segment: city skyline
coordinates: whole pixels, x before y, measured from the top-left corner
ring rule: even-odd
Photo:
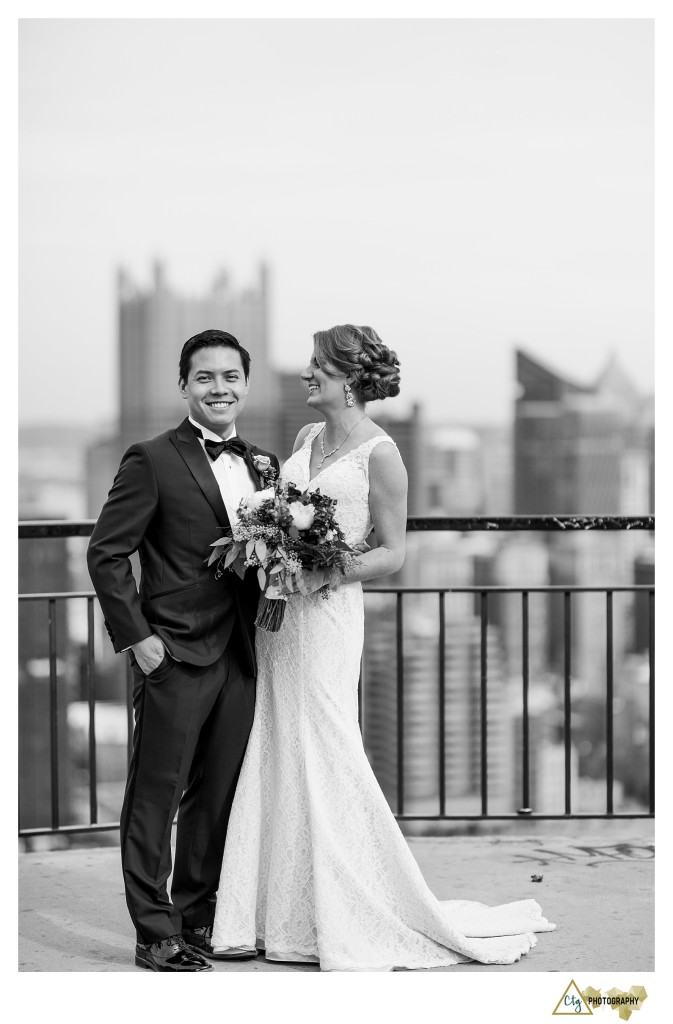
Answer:
[[[477,426],[514,427],[513,409],[519,386],[516,380],[517,366],[522,354],[554,375],[560,375],[581,390],[590,390],[596,387],[607,373],[615,368],[630,381],[630,385],[641,399],[654,401],[654,380],[643,390],[637,374],[633,375],[614,346],[605,351],[603,360],[596,363],[596,372],[588,376],[586,370],[578,369],[574,372],[565,372],[562,368],[563,353],[540,354],[539,347],[512,341],[507,350],[507,377],[503,384],[503,394],[507,393],[507,404],[502,407],[502,414],[497,418],[477,401],[481,414],[454,415],[445,405],[427,404],[422,396],[412,396],[387,402],[382,415],[405,416],[416,407],[426,413],[428,423],[438,426]],[[104,416],[98,419],[86,416],[86,424],[93,432],[110,429],[119,423],[123,404],[123,387],[119,367],[119,336],[115,335],[113,346],[114,394]],[[196,290],[181,295],[179,285],[173,293],[184,302],[197,306],[217,291],[221,277],[240,288],[239,294],[253,294],[257,283],[252,277],[244,282],[235,281],[225,269],[220,271],[199,294]],[[161,404],[179,408],[177,370],[180,343],[171,364],[163,360],[157,367],[157,377],[164,389],[156,400]],[[161,275],[166,286],[166,267],[162,260],[153,260],[150,274],[143,279],[131,279],[124,267],[119,267],[115,278],[118,288],[120,278],[139,295],[150,296],[156,285],[156,274]],[[298,387],[293,397],[302,404],[300,370],[298,362],[293,366],[275,357],[272,350],[269,360],[263,364],[264,391],[268,391],[268,377],[280,374],[289,379],[296,370]],[[40,413],[22,415],[19,410],[19,428],[24,430],[46,428],[49,424]],[[77,416],[77,409],[67,405],[67,414],[61,419],[57,416],[53,426],[69,428],[85,424]],[[480,400],[484,381],[483,375],[475,385],[474,398]],[[261,261],[257,269],[258,274],[269,274],[268,264]],[[252,405],[258,405],[260,396],[251,391]],[[251,371],[251,384],[255,383],[257,363]],[[173,324],[167,336],[175,337],[177,324]],[[372,403],[379,415],[383,403]],[[168,287],[173,288],[175,282],[168,279]],[[115,314],[116,325],[120,314],[118,309]],[[151,385],[145,385],[149,394],[152,390]],[[239,330],[240,340],[246,340]],[[307,419],[312,418],[307,408]],[[278,395],[274,401],[283,400]]]
[[[62,21],[35,20],[21,25],[21,242],[20,343],[31,355],[30,378],[20,365],[20,423],[109,422],[117,417],[115,279],[121,265],[144,287],[155,257],[165,262],[170,283],[181,292],[202,294],[222,268],[244,287],[262,259],[271,266],[270,332],[272,361],[285,371],[305,364],[313,331],[337,322],[371,323],[402,360],[402,395],[389,405],[396,416],[419,401],[430,420],[509,422],[515,388],[514,350],[521,347],[572,380],[594,381],[614,353],[643,394],[653,389],[653,33],[651,20],[575,20],[291,21]],[[122,51],[126,60],[123,79],[110,73]],[[221,52],[227,52],[226,75],[220,75]]]
[[[418,402],[407,415],[389,415],[390,403],[374,403],[373,415],[398,445],[409,475],[409,514],[640,514],[654,505],[654,429],[652,396],[642,397],[615,357],[596,381],[572,381],[518,348],[514,424],[432,423]],[[225,319],[250,353],[257,383],[238,422],[242,434],[264,448],[278,452],[282,463],[306,420],[316,419],[315,412],[306,409],[306,390],[297,373],[270,365],[267,298],[274,281],[267,265],[260,265],[258,279],[238,291],[226,273],[217,278],[210,290],[199,296],[180,293],[168,282],[164,265],[156,262],[151,287],[143,288],[122,269],[118,275],[119,418],[105,427],[25,426],[20,430],[20,514],[24,517],[65,515],[78,515],[86,492],[86,515],[96,518],[103,504],[123,453],[138,439],[152,437],[174,427],[184,414],[184,405],[173,391],[175,371],[170,357],[183,336],[195,334],[214,320]],[[153,364],[157,369],[151,378],[142,371]]]

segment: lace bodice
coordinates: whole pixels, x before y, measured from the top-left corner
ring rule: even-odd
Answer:
[[[397,448],[394,441],[387,435],[381,435],[371,438],[335,461],[310,478],[310,461],[312,444],[324,424],[318,423],[311,427],[302,447],[285,462],[281,470],[281,479],[291,481],[302,490],[309,488],[337,499],[336,518],[344,533],[345,541],[352,546],[362,543],[373,529],[369,503],[369,459],[372,451],[381,442],[391,443]]]

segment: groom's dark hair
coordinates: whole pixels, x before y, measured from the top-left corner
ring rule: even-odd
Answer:
[[[179,380],[187,382],[191,364],[192,355],[202,348],[219,346],[231,348],[239,353],[246,381],[248,381],[251,358],[248,352],[232,334],[218,329],[210,329],[199,333],[186,341],[182,349],[179,362]]]

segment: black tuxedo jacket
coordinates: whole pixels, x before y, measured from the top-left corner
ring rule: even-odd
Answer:
[[[174,657],[195,665],[211,665],[221,656],[238,622],[243,658],[254,675],[254,621],[260,592],[253,572],[242,581],[229,572],[216,581],[214,566],[206,566],[212,544],[230,524],[221,493],[207,456],[187,418],[176,428],[147,441],[136,443],[127,450],[92,535],[87,554],[88,567],[114,648],[117,653],[156,632]],[[245,458],[257,487],[263,485],[253,463],[253,455],[267,455],[277,472],[279,468],[277,456],[251,446]],[[131,568],[130,556],[138,550],[142,574],[138,590]]]

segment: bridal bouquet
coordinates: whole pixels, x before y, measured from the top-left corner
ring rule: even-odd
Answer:
[[[216,564],[216,578],[220,578],[225,570],[232,570],[242,579],[247,569],[256,566],[258,583],[263,593],[255,625],[270,631],[278,631],[282,623],[289,594],[298,592],[306,595],[314,591],[316,579],[324,581],[318,591],[324,599],[329,597],[329,578],[334,569],[343,573],[358,552],[346,544],[334,513],[337,501],[317,490],[301,491],[292,483],[275,479],[274,470],[267,470],[264,476],[266,487],[242,500],[238,509],[238,522],[232,525],[232,536],[224,536],[214,542],[208,565]]]

